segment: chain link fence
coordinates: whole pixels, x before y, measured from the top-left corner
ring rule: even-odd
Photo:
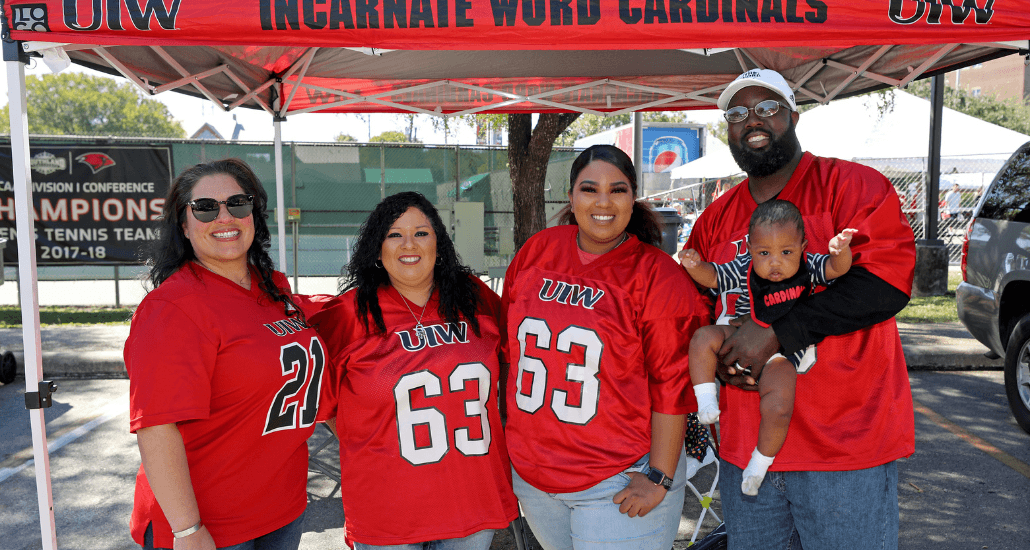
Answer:
[[[948,251],[950,263],[957,265],[960,261],[962,240],[972,212],[987,188],[1008,157],[1008,154],[973,157],[942,157],[938,204],[938,219],[937,238],[943,241]],[[882,158],[854,159],[859,163],[875,168],[886,176],[893,184],[902,202],[902,210],[911,226],[916,239],[934,238],[928,232],[928,225],[926,217],[926,188],[929,176],[926,157],[908,158]]]
[[[299,210],[299,219],[286,222],[286,266],[279,267],[290,276],[337,276],[349,260],[361,224],[383,197],[404,191],[419,191],[438,207],[454,235],[452,211],[456,202],[480,202],[484,204],[484,267],[507,265],[514,253],[514,212],[506,146],[439,146],[416,144],[299,143],[286,141],[283,146],[284,207]],[[173,175],[194,164],[229,157],[240,157],[252,167],[268,193],[273,260],[278,258],[278,223],[273,210],[277,203],[274,144],[266,142],[242,142],[153,139],[172,147]],[[71,266],[39,266],[39,280],[126,279],[139,276],[147,271],[139,266],[94,266],[82,264]],[[546,170],[545,201],[555,204],[567,203],[568,175],[577,150],[555,147]],[[103,141],[104,145],[140,144],[140,139],[110,138]],[[15,266],[7,265],[6,272],[9,281],[17,277]],[[100,143],[94,138],[81,138],[82,143]],[[61,138],[63,142],[77,142],[76,138]]]

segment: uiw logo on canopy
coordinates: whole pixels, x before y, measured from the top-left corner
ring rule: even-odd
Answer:
[[[92,31],[100,29],[104,22],[109,30],[125,30],[122,6],[132,26],[137,30],[146,31],[151,30],[151,25],[154,20],[165,30],[174,30],[181,0],[171,0],[170,6],[166,6],[166,0],[92,0],[89,7],[79,8],[81,3],[74,0],[64,0],[63,5],[64,24],[71,30]]]
[[[945,6],[950,10],[950,22],[954,24],[965,24],[971,15],[975,15],[973,20],[977,24],[988,24],[994,15],[993,6],[996,0],[890,0],[889,15],[891,21],[898,24],[907,25],[915,23],[925,19],[928,24],[940,24]],[[978,6],[978,2],[983,4],[982,8]]]

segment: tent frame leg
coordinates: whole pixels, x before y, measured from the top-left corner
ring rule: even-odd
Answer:
[[[12,158],[16,225],[18,237],[18,281],[22,316],[26,393],[39,392],[43,376],[41,361],[41,345],[35,240],[24,237],[34,235],[32,187],[31,179],[24,63],[20,60],[7,61],[5,57],[9,90]],[[57,548],[54,508],[44,412],[43,408],[29,408],[42,543],[43,550],[53,550]]]

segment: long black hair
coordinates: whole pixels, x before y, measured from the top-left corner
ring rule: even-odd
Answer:
[[[173,182],[166,198],[159,226],[160,237],[146,254],[145,263],[151,267],[146,278],[155,289],[176,272],[197,258],[189,239],[185,237],[183,226],[186,221],[193,189],[201,178],[224,174],[233,178],[246,195],[254,195],[253,220],[255,233],[253,241],[247,252],[248,263],[254,266],[260,277],[259,287],[272,300],[282,303],[286,314],[304,319],[303,313],[288,294],[283,294],[273,281],[274,264],[268,253],[270,246],[270,233],[266,222],[267,195],[256,175],[245,162],[237,158],[229,158],[195,165],[184,170]]]
[[[436,263],[433,276],[434,285],[439,292],[439,314],[447,323],[458,324],[462,317],[470,325],[476,335],[480,335],[479,326],[476,316],[479,304],[478,288],[473,280],[474,274],[472,270],[461,263],[446,229],[436,209],[422,194],[415,192],[402,192],[383,199],[374,209],[362,225],[352,258],[342,271],[344,281],[341,285],[341,293],[355,288],[358,316],[362,319],[367,334],[371,334],[368,316],[372,318],[376,333],[385,334],[386,328],[377,294],[379,287],[390,284],[389,275],[381,263],[377,264],[385,239],[393,223],[412,207],[422,212],[430,222],[436,237]]]
[[[591,146],[585,150],[574,160],[570,173],[570,186],[569,191],[570,199],[580,172],[593,161],[604,161],[619,169],[627,179],[631,186],[633,196],[636,197],[638,189],[635,170],[632,161],[626,153],[616,146],[600,144]],[[629,233],[637,236],[640,241],[656,246],[660,246],[662,242],[662,225],[653,209],[647,203],[634,199],[630,220],[625,230]],[[559,224],[567,224],[578,225],[570,203],[562,208],[558,215]]]

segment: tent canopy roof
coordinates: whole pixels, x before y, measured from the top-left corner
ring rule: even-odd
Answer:
[[[778,69],[795,88],[800,103],[822,102],[889,86],[904,86],[913,79],[1028,49],[1029,14],[1012,2],[965,8],[916,0],[806,0],[802,2],[679,2],[671,12],[662,0],[395,0],[382,2],[260,0],[256,2],[169,0],[8,0],[4,8],[15,40],[50,43],[26,45],[36,50],[59,45],[75,62],[127,77],[148,94],[174,90],[207,97],[223,108],[253,107],[281,116],[305,112],[411,112],[449,116],[482,112],[539,112],[576,111],[597,114],[620,114],[633,111],[712,108],[720,91],[743,70],[757,67]]]

